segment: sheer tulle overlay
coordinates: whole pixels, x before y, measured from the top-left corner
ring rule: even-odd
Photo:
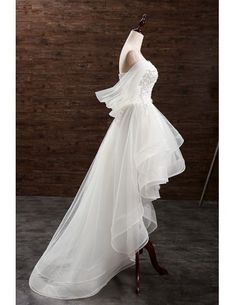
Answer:
[[[151,98],[152,89],[158,77],[158,72],[155,66],[149,61],[144,59],[138,61],[128,72],[119,76],[119,80],[113,87],[96,92],[97,99],[111,109],[110,115],[114,118],[82,183],[71,205],[53,236],[45,251],[35,266],[30,276],[29,282],[30,288],[41,295],[61,299],[83,298],[94,295],[104,287],[112,277],[122,270],[135,264],[135,253],[148,242],[149,234],[157,228],[157,220],[152,201],[160,198],[159,190],[161,184],[167,183],[169,178],[179,174],[185,170],[185,163],[179,148],[184,140],[179,133],[156,107]]]

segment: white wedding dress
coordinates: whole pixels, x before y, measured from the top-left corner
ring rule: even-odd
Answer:
[[[149,234],[157,228],[156,216],[152,201],[160,198],[159,190],[161,184],[168,182],[169,177],[179,174],[185,170],[185,162],[179,148],[184,141],[182,137],[161,112],[155,106],[151,97],[153,87],[158,77],[158,72],[155,66],[149,61],[143,58],[137,61],[127,72],[119,75],[119,79],[115,85],[109,88],[95,92],[97,99],[111,109],[110,115],[114,118],[82,183],[71,205],[53,236],[45,251],[35,266],[30,276],[29,283],[31,289],[44,296],[61,299],[85,298],[97,293],[120,271],[135,264],[135,253],[148,242]]]

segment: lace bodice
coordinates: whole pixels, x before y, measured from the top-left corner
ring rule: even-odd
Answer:
[[[103,90],[97,91],[95,93],[99,101],[105,103],[107,107],[113,110],[109,113],[110,116],[115,117],[128,106],[134,104],[139,103],[143,103],[145,104],[153,102],[151,97],[153,88],[158,78],[158,72],[156,67],[149,61],[145,59],[140,59],[125,73],[118,73],[119,81],[112,87]]]
[[[152,91],[153,88],[156,81],[157,81],[158,75],[157,70],[155,69],[147,69],[145,73],[142,77],[139,83],[140,89],[140,96],[144,98],[148,98],[151,97]]]

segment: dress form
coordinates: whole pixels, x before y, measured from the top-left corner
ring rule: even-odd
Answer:
[[[143,43],[144,36],[141,31],[141,28],[144,24],[146,19],[146,15],[143,15],[141,21],[140,19],[139,25],[136,29],[132,29],[129,34],[122,48],[119,59],[119,75],[124,74],[139,60],[144,57],[141,52],[142,43]],[[149,255],[151,263],[155,270],[161,275],[169,274],[167,270],[159,265],[154,247],[150,239],[147,244],[139,251],[137,251],[135,256],[136,278],[136,293],[139,294],[140,290],[140,264],[139,255],[142,254],[144,249],[146,249]]]
[[[119,69],[120,73],[118,74],[126,73],[130,68],[133,64],[141,58],[143,58],[143,56],[141,53],[141,48],[144,36],[143,34],[138,32],[134,30],[131,30],[124,44],[120,54],[119,63]]]

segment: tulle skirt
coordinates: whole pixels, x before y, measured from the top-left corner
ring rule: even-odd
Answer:
[[[157,228],[156,214],[152,202],[160,197],[160,184],[167,183],[169,178],[184,171],[185,163],[179,148],[184,141],[181,135],[152,103],[144,104],[131,104],[121,111],[112,122],[82,183],[74,199],[47,247],[45,251],[35,266],[30,276],[29,283],[31,289],[42,295],[54,298],[63,299],[85,298],[94,295],[104,287],[112,277],[122,270],[135,264],[135,253],[143,247],[149,240],[149,234]]]

